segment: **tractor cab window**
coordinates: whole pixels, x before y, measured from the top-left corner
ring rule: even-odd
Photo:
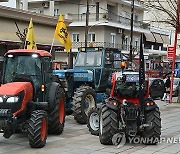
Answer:
[[[75,65],[75,67],[80,67],[78,66],[83,67],[85,66],[86,67],[90,66],[88,67],[93,67],[91,66],[96,67],[101,66],[102,60],[101,61],[102,56],[102,52],[98,51],[94,52],[93,51],[91,52],[80,52],[77,58]]]
[[[118,53],[119,52],[108,51],[107,53],[106,51],[105,62],[106,67],[112,67],[112,66],[117,69],[120,69],[121,68],[121,64],[122,58],[120,57],[122,57],[120,52]]]
[[[16,81],[21,78],[21,80],[33,80],[34,85],[39,85],[39,83],[41,80],[41,62],[39,58],[37,56],[36,58],[32,56],[12,56],[14,55],[7,57],[6,61],[6,65],[4,79],[4,83],[6,83]]]

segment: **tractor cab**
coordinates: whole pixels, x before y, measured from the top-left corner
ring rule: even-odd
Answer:
[[[120,101],[121,103],[125,98],[128,101],[134,102],[137,106],[139,103],[139,73],[137,72],[117,72],[113,74],[112,84],[114,88],[112,88],[111,95],[111,97],[117,97]],[[146,80],[144,84],[144,98],[148,98],[149,94],[148,87],[148,81]]]
[[[24,131],[28,133],[29,143],[32,148],[41,148],[46,145],[47,133],[54,134],[61,134],[63,130],[64,126],[65,114],[65,94],[60,82],[56,80],[56,76],[53,76],[52,60],[51,55],[49,52],[42,50],[33,50],[20,49],[16,50],[11,50],[7,52],[5,56],[3,78],[2,84],[0,88],[0,129],[4,137],[8,138],[17,131]]]
[[[116,49],[111,48],[93,47],[90,47],[86,48],[80,48],[76,60],[74,67],[75,70],[80,69],[85,70],[89,70],[93,75],[92,81],[93,83],[91,84],[93,88],[95,88],[96,91],[103,91],[105,90],[107,86],[107,82],[112,72],[116,69],[116,70],[121,69],[120,64],[122,60],[122,56],[120,51]]]
[[[3,79],[3,84],[14,82],[31,82],[33,89],[34,97],[34,101],[45,101],[42,93],[44,91],[44,87],[47,86],[46,84],[50,83],[50,77],[52,73],[51,55],[42,51],[34,52],[30,51],[22,52],[25,50],[13,50],[8,52],[5,56],[5,65]]]

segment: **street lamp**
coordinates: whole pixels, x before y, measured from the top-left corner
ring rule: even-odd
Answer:
[[[88,34],[89,34],[90,31],[92,27],[96,26],[103,23],[108,23],[108,21],[101,21],[103,22],[99,22],[94,24],[89,27],[87,35]]]
[[[94,24],[89,27],[87,34],[88,35],[91,29],[92,28],[100,24],[104,23],[108,23],[108,21],[101,21],[103,22],[99,22]],[[93,43],[92,42],[88,45],[91,46]],[[87,38],[88,40],[88,37]]]

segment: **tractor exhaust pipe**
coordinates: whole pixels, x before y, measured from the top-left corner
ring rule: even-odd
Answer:
[[[145,82],[145,73],[144,62],[143,47],[143,34],[141,34],[140,46],[140,50],[139,63],[140,63],[139,70],[139,88],[140,86],[139,91],[139,98],[141,113],[140,117],[142,122],[144,121],[144,111],[145,107],[144,100],[144,95],[145,89],[144,91],[145,85],[144,86]]]

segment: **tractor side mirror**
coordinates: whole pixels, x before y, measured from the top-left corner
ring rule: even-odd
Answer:
[[[114,54],[112,53],[111,52],[109,56],[109,60],[112,64],[114,61]]]

